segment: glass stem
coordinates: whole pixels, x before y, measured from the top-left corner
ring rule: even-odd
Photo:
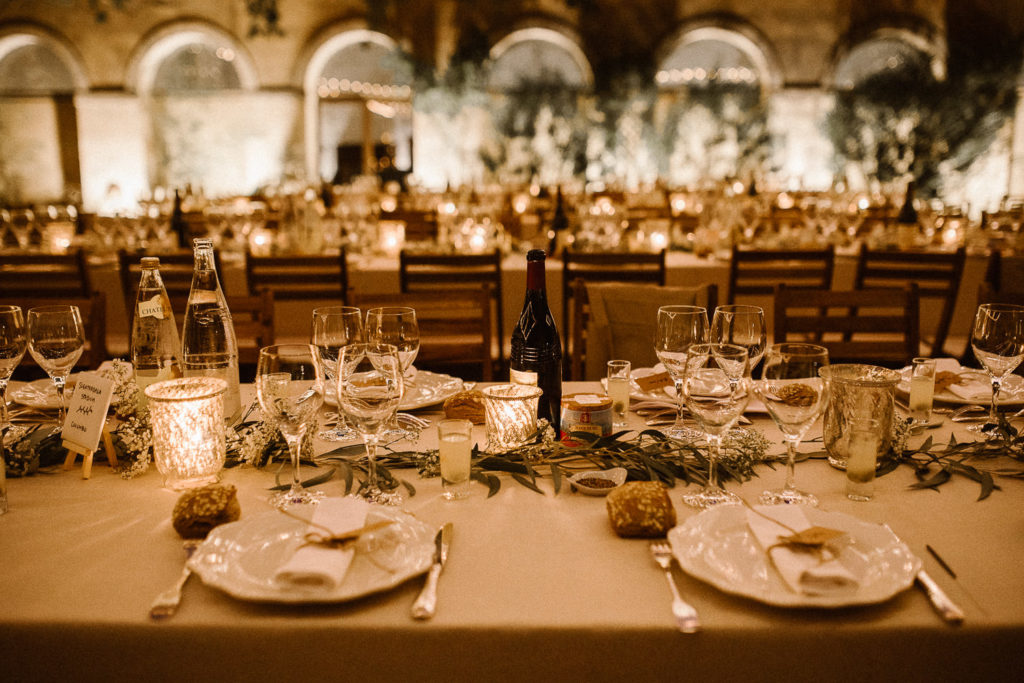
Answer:
[[[294,494],[301,494],[303,490],[300,477],[300,452],[303,435],[301,432],[299,434],[285,435],[283,434],[289,449],[289,454],[292,466],[292,477],[291,492]]]
[[[993,378],[992,383],[992,399],[990,409],[989,423],[995,424],[998,422],[997,403],[998,396],[1001,388],[1001,384],[999,379]]]
[[[367,467],[367,479],[366,484],[368,489],[372,491],[379,489],[375,459],[378,442],[378,438],[376,434],[366,434],[364,437],[366,447]]]
[[[0,431],[7,426],[9,415],[7,404],[7,393],[8,379],[0,379]]]
[[[717,474],[716,465],[720,450],[722,441],[722,437],[718,435],[707,434],[707,444],[708,466],[709,468],[706,488],[709,490],[718,490],[719,486],[717,478]]]
[[[795,462],[797,442],[792,440],[787,439],[787,454],[786,477],[784,487],[784,491],[791,491],[795,490]]]
[[[52,378],[52,380],[55,386],[59,404],[58,421],[58,425],[63,425],[65,421],[66,417],[65,392],[66,377],[60,377],[56,376]]]
[[[675,379],[673,380],[676,393],[677,409],[676,421],[676,426],[681,426],[683,422],[683,411],[685,403],[683,392],[683,379]]]

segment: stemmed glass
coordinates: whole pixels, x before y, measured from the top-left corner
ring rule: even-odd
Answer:
[[[375,461],[376,451],[384,426],[394,417],[402,397],[404,385],[399,354],[395,346],[389,344],[357,343],[343,347],[339,359],[337,388],[340,408],[362,436],[365,442],[368,467],[366,480],[360,491],[362,496],[370,501],[385,504],[398,504],[402,501],[400,493],[384,491],[379,484]]]
[[[387,344],[396,347],[401,369],[406,384],[414,384],[414,379],[410,374],[410,369],[418,353],[420,344],[419,328],[415,310],[409,307],[382,307],[368,309],[365,330],[367,342],[375,344]],[[385,427],[385,435],[391,438],[414,438],[418,435],[399,427],[396,413]]]
[[[260,348],[255,379],[258,399],[263,412],[277,426],[288,445],[293,474],[290,490],[273,495],[269,502],[275,507],[285,509],[293,505],[315,503],[323,494],[317,491],[307,491],[302,486],[300,478],[300,449],[308,426],[313,420],[323,401],[324,383],[323,371],[316,348],[308,344],[286,344]]]
[[[829,364],[828,350],[820,345],[797,343],[773,344],[767,352],[761,380],[755,383],[754,390],[783,434],[787,444],[787,472],[784,488],[764,491],[759,499],[762,504],[802,504],[814,506],[819,502],[814,495],[797,489],[794,482],[795,458],[798,447],[807,432],[823,411],[828,391],[826,382],[819,377],[818,370]]]
[[[29,309],[27,323],[29,352],[37,364],[49,375],[55,386],[59,402],[58,425],[63,425],[66,415],[64,390],[67,378],[84,351],[85,335],[81,315],[77,306],[69,305],[51,305]]]
[[[12,374],[24,355],[27,346],[25,324],[21,308],[17,306],[3,305],[0,309],[0,457],[3,457],[3,432],[8,424],[7,393],[7,385]]]
[[[707,436],[707,453],[709,469],[706,485],[700,492],[683,495],[683,502],[690,506],[706,508],[722,504],[741,502],[738,496],[720,487],[717,482],[716,463],[720,454],[724,436],[733,427],[749,401],[748,349],[732,344],[704,343],[692,345],[686,354],[683,393],[686,405]]]
[[[684,403],[682,387],[685,375],[687,352],[693,344],[708,342],[708,325],[706,309],[702,307],[685,305],[660,306],[658,313],[655,346],[656,355],[672,377],[675,386],[677,403],[677,415],[674,424],[663,432],[667,435],[674,438],[692,440],[701,437],[702,433],[685,425],[683,421],[683,411]]]
[[[751,377],[756,367],[764,355],[767,344],[767,338],[764,311],[761,307],[750,305],[723,305],[716,308],[712,319],[710,341],[718,343],[739,345],[747,349],[749,356],[748,371]]]
[[[990,303],[980,305],[977,310],[971,334],[971,344],[974,355],[990,376],[992,385],[992,397],[990,409],[989,422],[994,424],[998,422],[997,407],[998,397],[1002,382],[1024,359],[1024,306]]]
[[[313,312],[311,338],[313,344],[317,349],[327,382],[326,393],[337,398],[337,366],[341,349],[349,344],[364,341],[362,315],[359,308],[346,306],[317,307]],[[335,427],[322,429],[317,436],[321,439],[334,442],[352,439],[356,432],[345,424],[343,415],[339,412],[333,414]]]

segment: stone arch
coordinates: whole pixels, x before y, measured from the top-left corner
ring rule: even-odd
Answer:
[[[61,36],[45,28],[32,24],[11,24],[0,30],[0,62],[23,48],[39,47],[51,53],[67,71],[68,87],[46,90],[49,92],[86,91],[89,87],[89,81],[80,56],[70,43]]]
[[[257,73],[252,57],[242,44],[230,33],[210,23],[194,20],[172,22],[158,27],[142,39],[129,62],[125,85],[136,94],[145,95],[151,93],[161,64],[181,48],[193,44],[197,44],[214,49],[226,48],[232,51],[230,61],[238,78],[240,89],[249,91],[258,89],[259,85]]]
[[[731,15],[709,15],[694,18],[685,22],[667,39],[663,42],[656,55],[656,62],[659,66],[659,72],[681,50],[703,41],[714,41],[722,43],[739,52],[750,62],[757,76],[757,82],[766,90],[776,90],[782,87],[784,80],[781,64],[771,43],[763,33],[747,21]]]
[[[833,51],[830,67],[823,81],[824,88],[831,90],[849,88],[857,76],[856,65],[851,63],[865,50],[875,46],[883,50],[890,49],[893,56],[898,57],[901,50],[908,50],[921,56],[935,80],[944,80],[946,73],[947,46],[944,38],[937,28],[920,18],[909,15],[887,15],[852,29],[838,41]]]
[[[583,90],[592,87],[594,78],[592,68],[589,61],[575,36],[558,29],[536,25],[532,25],[513,30],[493,45],[489,55],[491,64],[488,79],[489,87],[498,90],[507,89],[515,85],[510,81],[501,79],[510,79],[515,71],[510,70],[508,75],[501,71],[503,61],[526,57],[528,53],[542,51],[554,50],[568,57],[568,62],[563,61],[559,69],[559,76],[570,76],[565,81],[567,85]],[[571,79],[574,70],[576,78]]]

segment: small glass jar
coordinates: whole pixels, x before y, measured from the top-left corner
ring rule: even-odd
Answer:
[[[228,384],[222,379],[210,377],[190,377],[159,382],[146,387],[145,392],[148,399],[152,425],[154,461],[164,478],[164,485],[173,491],[201,486],[218,481],[226,456],[226,437],[224,417],[224,397]]]

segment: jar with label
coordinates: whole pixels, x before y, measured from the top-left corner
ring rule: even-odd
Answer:
[[[561,408],[561,440],[572,447],[580,444],[570,436],[575,432],[585,432],[600,437],[609,436],[612,431],[612,399],[608,396],[589,393],[580,393],[563,397]]]
[[[169,298],[159,272],[159,259],[155,257],[145,257],[141,260],[142,272],[136,302],[132,313],[131,356],[138,390],[138,404],[140,408],[146,406],[145,388],[153,383],[183,376],[180,358],[180,341]]]

